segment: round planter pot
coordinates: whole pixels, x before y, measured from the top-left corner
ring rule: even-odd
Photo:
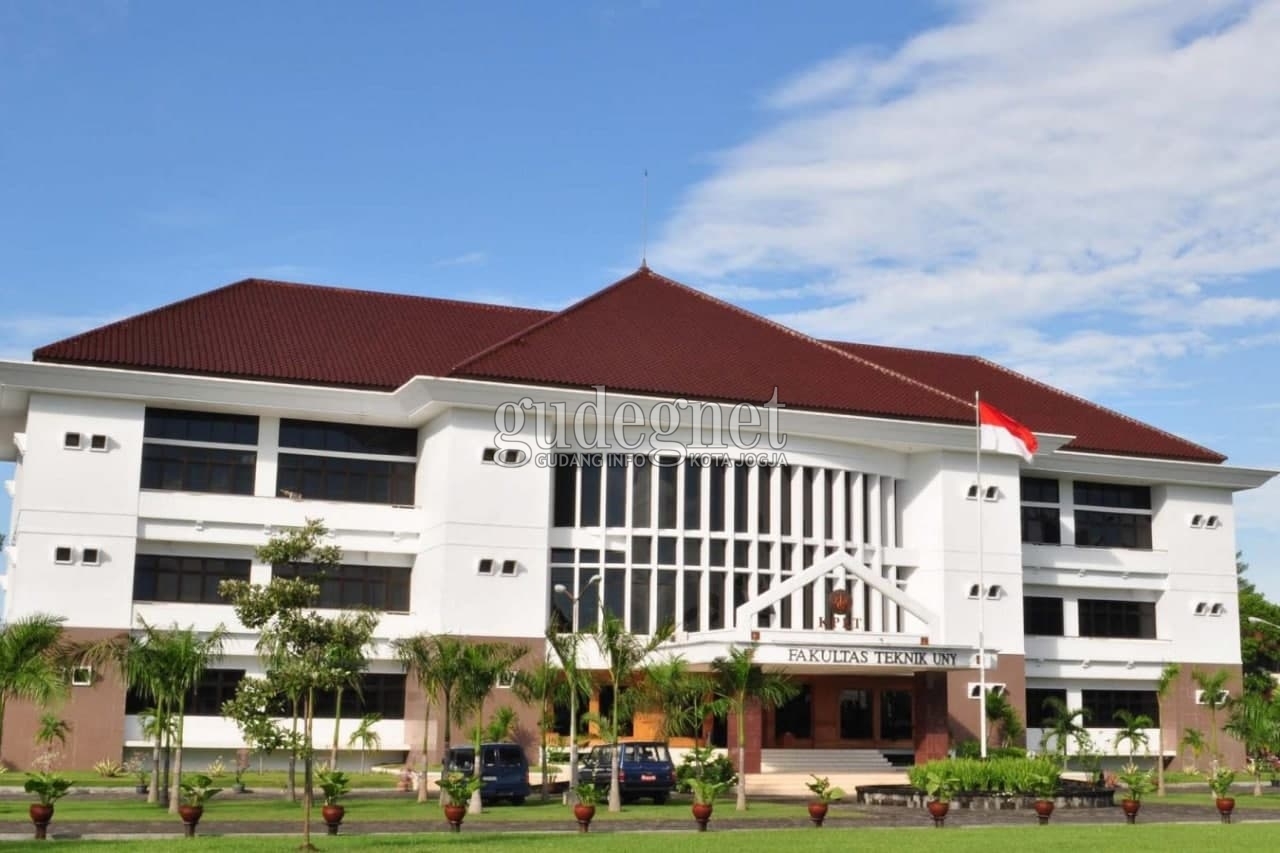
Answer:
[[[345,815],[345,807],[337,804],[331,805],[323,805],[321,809],[322,818],[327,828],[327,834],[333,836],[337,835],[341,824]]]
[[[196,828],[203,814],[203,806],[199,806],[179,805],[178,812],[184,824],[184,837],[194,837]]]
[[[818,801],[814,802],[810,802],[807,806],[809,817],[812,823],[817,827],[822,826],[829,809],[829,804],[825,802]]]
[[[443,807],[446,818],[453,832],[460,832],[460,828],[467,811],[466,805],[449,804]]]
[[[29,816],[35,827],[35,839],[40,840],[45,840],[47,836],[47,829],[54,813],[54,805],[45,805],[36,803],[29,806]]]
[[[1121,804],[1122,810],[1126,818],[1127,823],[1132,824],[1136,823],[1136,818],[1141,806],[1141,801],[1130,799],[1122,799]]]
[[[950,803],[935,800],[927,802],[926,807],[933,820],[935,828],[942,828],[949,810]]]
[[[140,795],[144,795],[148,794],[149,790],[149,785],[145,784],[140,784],[135,786],[135,793]]]
[[[699,832],[705,832],[713,810],[712,804],[704,803],[694,803],[691,807],[692,814],[697,824],[697,828]]]
[[[1048,823],[1056,805],[1053,800],[1042,799],[1035,801],[1034,806],[1039,825],[1044,825]]]
[[[1231,823],[1231,815],[1235,807],[1235,799],[1230,797],[1220,797],[1215,799],[1215,804],[1223,823]]]
[[[240,794],[246,793],[247,789],[246,785],[242,782],[237,782],[233,784],[233,793]]]
[[[589,805],[578,803],[573,806],[573,812],[579,828],[579,833],[585,833],[589,831],[589,826],[595,815],[597,808],[593,805]]]

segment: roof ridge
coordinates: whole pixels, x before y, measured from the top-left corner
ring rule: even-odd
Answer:
[[[545,309],[530,308],[519,306],[435,296],[341,286],[251,277],[235,284],[253,283],[279,287],[315,290],[331,293],[337,292],[355,295],[368,295],[460,305],[504,311],[512,311],[544,313]]]
[[[845,346],[866,347],[912,353],[919,353],[951,357],[972,358],[977,357],[970,354],[903,346],[855,341],[844,341],[828,339],[822,339],[827,343],[837,346]]]
[[[1045,389],[1062,395],[1093,409],[1113,415],[1131,424],[1151,430],[1164,436],[1198,449],[1222,462],[1226,461],[1227,456],[1210,448],[1106,406],[1096,403],[1071,392],[1057,387],[992,361],[982,356],[964,356],[994,368],[1003,373],[1011,375]]]

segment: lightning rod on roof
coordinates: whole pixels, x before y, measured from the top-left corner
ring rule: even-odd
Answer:
[[[647,213],[648,191],[648,171],[646,167],[643,172],[642,203],[642,254],[641,269],[647,268]]]

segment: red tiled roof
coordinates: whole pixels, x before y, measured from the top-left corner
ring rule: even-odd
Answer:
[[[976,390],[988,401],[1035,431],[1075,435],[1066,448],[1079,451],[1185,459],[1206,462],[1223,462],[1227,457],[1214,451],[1052,387],[979,357],[873,345],[831,341],[832,345],[850,353],[906,373],[927,384],[970,400]]]
[[[974,389],[1036,431],[1077,435],[1069,449],[1217,462],[1225,456],[974,357],[849,343],[819,341],[643,269],[558,313],[466,302],[249,279],[39,348],[33,355],[39,361],[392,390],[415,376],[452,376],[568,387],[603,385],[618,391],[733,402],[764,402],[777,390],[780,401],[793,408],[955,423],[969,422]]]
[[[34,352],[34,360],[391,390],[416,375],[444,376],[459,361],[546,316],[546,311],[254,279],[248,279],[42,347]]]

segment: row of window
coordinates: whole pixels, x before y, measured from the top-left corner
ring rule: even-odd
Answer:
[[[279,453],[276,488],[282,496],[352,502],[412,505],[415,497],[417,430],[285,419],[280,424],[279,447],[312,452]],[[253,416],[147,408],[141,477],[141,488],[246,495],[255,494],[257,451],[200,445],[230,444],[256,446],[259,439],[258,418]],[[350,454],[406,457],[407,461],[317,454]]]
[[[404,720],[406,685],[406,675],[399,674],[363,673],[360,678],[359,689],[345,689],[342,695],[342,718],[357,719],[367,714],[379,713],[383,719]],[[225,702],[234,698],[237,688],[246,675],[245,669],[206,669],[199,681],[186,697],[185,713],[190,716],[223,716],[222,708]],[[134,688],[126,693],[125,714],[132,715],[144,713],[154,707],[154,700]],[[314,712],[316,717],[333,718],[337,709],[337,692],[322,691],[317,694]],[[289,716],[290,710],[283,696],[277,701],[275,711],[280,716]]]
[[[1081,705],[1085,712],[1084,725],[1101,728],[1116,727],[1116,712],[1123,710],[1135,716],[1146,715],[1153,721],[1153,727],[1158,727],[1160,719],[1158,697],[1156,691],[1132,690],[1083,690]],[[1056,699],[1065,707],[1067,694],[1064,688],[1027,688],[1026,693],[1026,712],[1028,728],[1045,728],[1056,713],[1051,708],[1050,699]]]
[[[1150,550],[1152,546],[1151,487],[1076,481],[1073,486],[1074,545],[1081,547],[1100,547]],[[1062,544],[1061,518],[1060,500],[1058,479],[1023,477],[1021,481],[1021,510],[1022,542],[1034,544]]]
[[[135,563],[133,601],[226,604],[218,592],[219,584],[225,580],[249,580],[250,560],[232,559],[138,554]],[[324,608],[368,607],[380,611],[409,612],[411,573],[410,567],[355,565],[344,564],[328,568],[306,565],[283,565],[273,568],[276,577],[303,577],[316,583],[321,590],[317,606]]]
[[[1155,603],[1104,599],[1079,599],[1078,604],[1078,637],[1155,639],[1157,635]],[[1065,636],[1063,599],[1059,597],[1025,596],[1023,604],[1024,634],[1043,636]]]

